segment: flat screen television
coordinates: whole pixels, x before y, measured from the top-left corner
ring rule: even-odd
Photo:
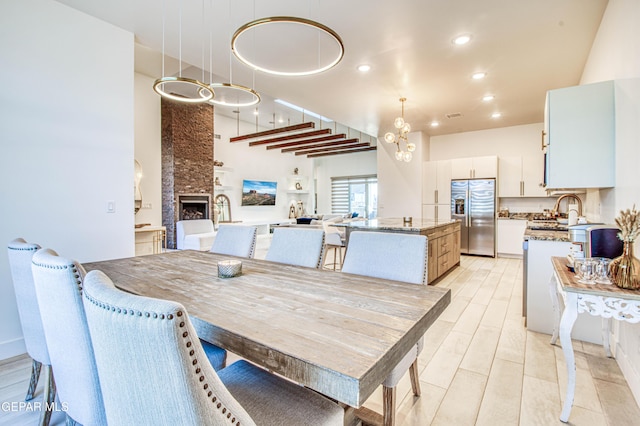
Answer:
[[[241,206],[275,206],[276,202],[276,194],[277,182],[250,180],[243,180],[242,197]]]

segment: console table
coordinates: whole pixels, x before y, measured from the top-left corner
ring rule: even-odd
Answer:
[[[607,356],[611,357],[609,342],[610,318],[635,324],[640,322],[640,291],[622,289],[613,284],[608,285],[579,283],[573,273],[569,271],[566,265],[567,261],[566,257],[551,257],[554,273],[549,284],[551,297],[555,315],[555,321],[551,344],[555,344],[559,335],[566,363],[568,376],[566,397],[560,418],[561,422],[568,422],[575,393],[576,375],[575,359],[571,339],[571,333],[578,314],[586,312],[603,318],[603,340]],[[562,296],[564,303],[564,309],[561,313],[558,294]]]
[[[137,256],[161,253],[167,246],[166,237],[166,226],[144,226],[139,228],[135,228],[135,255]]]

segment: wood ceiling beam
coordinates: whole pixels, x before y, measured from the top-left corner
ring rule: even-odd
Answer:
[[[315,122],[307,122],[298,124],[269,130],[250,134],[242,135],[230,138],[230,142],[234,142],[266,136],[281,133],[285,133],[305,129],[311,128],[315,128]]]
[[[298,141],[283,143],[282,144],[270,145],[266,147],[267,150],[297,146],[315,143],[320,142],[333,140],[342,139],[346,138],[346,134],[342,133],[340,134],[330,135],[321,137],[302,140]]]
[[[315,149],[325,147],[356,144],[360,140],[357,138],[352,139],[347,139],[338,141],[321,143],[310,145],[300,146],[283,149],[280,151],[284,153],[287,152],[291,152]]]
[[[340,151],[328,152],[324,153],[310,154],[306,156],[309,158],[318,157],[347,154],[366,151],[372,151],[377,149],[377,147],[373,146],[374,147],[363,148],[350,150]]]
[[[274,138],[255,141],[249,143],[249,146],[256,146],[285,141],[303,138],[307,137],[331,134],[332,130],[327,128],[325,129],[316,130],[305,132],[301,132],[294,134]]]
[[[319,153],[332,151],[343,150],[351,148],[357,148],[370,147],[370,143],[359,143],[361,144],[356,144],[345,147],[341,146],[337,147],[333,147],[317,149],[301,151],[296,152],[295,155],[302,155]]]

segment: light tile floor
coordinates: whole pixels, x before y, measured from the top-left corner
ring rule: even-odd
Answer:
[[[452,290],[452,303],[427,332],[426,345],[419,359],[422,397],[412,397],[408,373],[398,386],[398,426],[456,425],[529,425],[542,426],[563,424],[558,420],[565,392],[566,372],[561,347],[549,345],[550,336],[525,330],[521,315],[522,293],[522,261],[517,259],[498,259],[463,256],[460,265],[437,285]],[[577,371],[576,397],[569,424],[579,426],[623,426],[640,424],[640,410],[615,361],[606,357],[601,346],[575,340]],[[27,388],[30,363],[24,356],[0,362],[0,402],[21,401]],[[0,409],[0,425],[37,425],[38,412],[13,412]],[[367,407],[381,412],[382,402],[380,389],[366,403]],[[53,425],[63,425],[63,413],[55,413]],[[264,257],[265,250],[257,250],[256,257]]]

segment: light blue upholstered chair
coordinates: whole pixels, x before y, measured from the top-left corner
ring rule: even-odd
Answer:
[[[67,407],[68,424],[75,422],[85,425],[107,425],[100,385],[94,358],[93,349],[82,301],[82,284],[85,271],[79,263],[59,256],[52,249],[42,249],[35,253],[32,260],[32,271],[50,357],[55,376],[59,401]]]
[[[324,242],[324,231],[320,229],[307,229],[282,227],[274,229],[271,244],[264,259],[269,261],[313,268],[319,268],[322,262]]]
[[[425,236],[397,233],[369,232],[356,231],[350,234],[347,251],[341,272],[424,285],[426,281],[427,238]],[[424,345],[423,336],[418,342],[395,367],[383,383],[383,425],[393,425],[395,421],[396,386],[407,370],[409,370],[412,387],[415,396],[420,396],[419,374],[417,358]]]
[[[43,404],[46,409],[41,410],[40,425],[48,425],[51,417],[51,410],[46,408],[51,407],[55,399],[56,390],[40,312],[33,279],[31,264],[34,253],[40,249],[40,245],[27,243],[24,239],[18,238],[8,243],[8,256],[20,320],[27,352],[32,359],[32,370],[30,382],[25,401],[33,399],[40,375],[41,367],[44,366],[46,383],[44,387]]]
[[[253,258],[255,250],[257,231],[257,227],[252,226],[220,225],[210,252],[221,254],[230,255],[247,258]]]
[[[138,296],[118,290],[102,271],[90,271],[85,278],[83,299],[102,387],[109,426],[132,425],[255,425],[276,426],[289,425],[304,426],[344,425],[344,411],[340,406],[313,391],[276,376],[245,361],[239,361],[217,373],[208,363],[185,308],[176,302]]]

